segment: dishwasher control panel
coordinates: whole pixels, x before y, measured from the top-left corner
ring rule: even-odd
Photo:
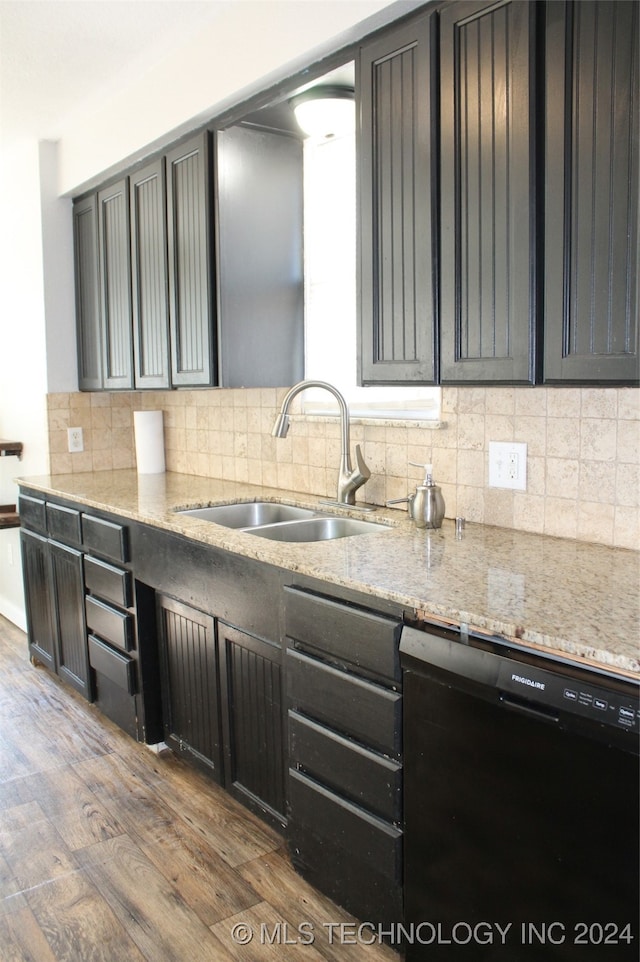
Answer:
[[[497,682],[501,690],[558,710],[591,718],[602,723],[636,732],[640,731],[640,698],[637,692],[627,694],[612,688],[605,688],[580,680],[513,661],[501,661]]]

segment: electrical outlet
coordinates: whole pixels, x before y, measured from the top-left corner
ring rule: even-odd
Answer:
[[[68,451],[71,453],[76,453],[84,451],[83,434],[83,429],[80,427],[67,428],[68,440]]]
[[[527,459],[527,443],[507,442],[489,442],[489,486],[494,487],[518,490],[526,490]]]

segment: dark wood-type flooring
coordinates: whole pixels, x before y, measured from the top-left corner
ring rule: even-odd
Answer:
[[[168,751],[157,754],[137,744],[44,668],[34,668],[29,661],[25,634],[0,617],[0,959],[4,962],[63,962],[209,962],[259,962],[269,960],[397,962],[399,957],[388,947],[359,940],[353,918],[302,880],[289,865],[282,838],[217,787]],[[233,941],[232,929],[238,922],[251,927],[254,934],[248,945]]]

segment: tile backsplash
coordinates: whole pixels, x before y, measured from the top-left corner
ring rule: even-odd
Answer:
[[[373,476],[360,493],[363,499],[378,505],[411,492],[422,472],[408,462],[433,462],[435,479],[442,487],[448,518],[460,515],[471,521],[636,549],[640,546],[640,390],[632,388],[463,388],[442,388],[442,420],[439,426],[425,422],[367,421],[351,423],[351,444],[360,443]],[[133,410],[162,408],[164,415],[167,470],[268,485],[323,496],[335,497],[340,448],[340,427],[337,418],[304,416],[294,417],[287,439],[273,439],[271,429],[286,389],[220,389],[179,391],[52,394],[48,396],[50,468],[52,474],[135,467]],[[488,487],[488,442],[512,440],[527,443],[527,489],[523,492]],[[85,451],[67,454],[67,427],[83,427]]]

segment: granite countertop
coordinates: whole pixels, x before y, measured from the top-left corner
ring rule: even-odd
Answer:
[[[241,500],[284,501],[342,514],[313,497],[279,489],[173,473],[140,476],[132,469],[19,479],[24,486],[177,533],[272,565],[389,600],[414,610],[417,619],[437,619],[469,626],[624,675],[640,676],[640,552],[591,544],[479,524],[467,524],[461,539],[455,537],[454,521],[445,519],[441,530],[417,530],[404,511],[381,508],[363,515],[356,507],[350,514],[386,524],[379,532],[312,544],[279,543],[174,512],[178,509]]]

